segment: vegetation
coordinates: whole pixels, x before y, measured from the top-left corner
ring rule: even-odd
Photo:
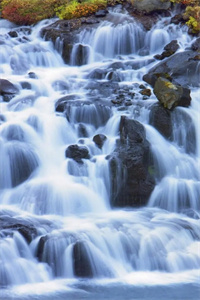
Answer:
[[[70,19],[74,18],[87,17],[91,15],[100,9],[105,9],[108,5],[113,6],[117,3],[121,3],[128,2],[134,5],[134,0],[68,0],[0,0],[1,9],[2,17],[11,21],[19,25],[28,25],[36,23],[41,20],[57,16],[61,19]],[[175,4],[179,3],[183,5],[184,9],[183,17],[191,30],[192,33],[200,33],[200,0],[169,0]]]
[[[185,11],[183,14],[183,18],[185,19],[186,23],[189,27],[191,30],[191,32],[195,34],[200,32],[200,0],[171,0],[171,2],[175,3],[179,3],[185,6]]]

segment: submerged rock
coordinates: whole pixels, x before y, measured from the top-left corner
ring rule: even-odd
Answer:
[[[111,204],[115,207],[123,207],[127,206],[138,207],[146,205],[150,195],[154,188],[155,183],[153,178],[149,172],[149,168],[151,163],[151,157],[150,146],[146,138],[144,128],[142,124],[125,116],[122,115],[120,125],[120,138],[118,141],[117,147],[109,159],[110,159],[111,180],[112,189]]]

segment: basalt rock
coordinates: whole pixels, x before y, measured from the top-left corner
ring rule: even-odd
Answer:
[[[111,200],[112,207],[124,207],[128,206],[135,207],[145,206],[154,187],[154,180],[149,171],[151,163],[151,158],[150,145],[146,139],[145,132],[143,125],[136,121],[123,116],[122,115],[120,125],[120,137],[117,143],[117,147],[112,155],[109,157],[110,161],[110,167],[112,191]]]

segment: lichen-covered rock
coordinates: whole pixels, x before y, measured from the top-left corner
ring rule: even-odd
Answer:
[[[182,106],[187,107],[190,105],[191,99],[190,94],[190,90],[174,84],[170,81],[164,78],[160,77],[159,77],[155,83],[154,89],[153,91],[157,98],[164,107],[170,110],[171,109],[175,108],[177,106]]]

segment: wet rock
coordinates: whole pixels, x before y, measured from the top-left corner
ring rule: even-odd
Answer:
[[[85,125],[81,123],[78,125],[78,136],[81,137],[88,137],[89,135],[87,131],[87,129]]]
[[[161,60],[174,54],[179,48],[179,46],[177,40],[172,40],[171,42],[164,47],[164,50],[161,55],[155,55],[155,59],[156,58]]]
[[[95,13],[95,17],[99,18],[104,17],[108,14],[108,11],[106,10],[100,10]]]
[[[100,69],[97,69],[93,70],[93,71],[89,73],[88,77],[89,79],[93,79],[100,80],[105,78],[107,73],[107,71],[105,70]]]
[[[29,78],[36,79],[38,78],[36,74],[33,72],[29,72],[28,74]]]
[[[15,31],[12,31],[8,32],[8,35],[13,38],[14,38],[18,37],[18,33]]]
[[[145,12],[146,13],[150,13],[155,11],[168,10],[170,8],[171,4],[172,3],[168,0],[150,0],[152,1],[146,0],[134,0],[133,5],[133,6],[137,11],[141,13]]]
[[[29,244],[37,235],[37,230],[33,224],[28,221],[19,219],[5,215],[1,215],[3,216],[0,216],[0,230],[6,230],[10,232],[11,233],[15,233],[13,232],[18,231],[25,239]]]
[[[101,134],[98,134],[94,136],[93,139],[94,143],[101,149],[104,143],[107,138],[105,135]]]
[[[79,146],[75,144],[76,145],[71,145],[66,149],[65,154],[66,157],[74,159],[76,162],[81,163],[82,163],[82,159],[89,159],[89,152],[87,147],[83,146]]]
[[[151,95],[151,90],[147,88],[143,88],[145,89],[142,89],[139,93],[142,95],[150,97]]]
[[[193,51],[198,51],[199,53],[200,49],[200,37],[198,38],[192,43],[191,48]]]
[[[177,106],[182,106],[187,107],[190,105],[191,99],[190,94],[190,90],[174,84],[165,78],[159,77],[155,83],[154,89],[153,91],[157,98],[164,107],[170,110]]]
[[[55,104],[55,108],[56,112],[64,112],[66,109],[67,103],[71,101],[77,100],[78,98],[78,96],[74,94],[70,94],[70,95],[65,96],[57,100]]]
[[[73,248],[73,267],[75,276],[80,277],[86,278],[90,278],[93,277],[93,273],[91,265],[90,258],[87,247],[88,246],[84,243],[86,242],[79,241],[77,242],[76,242]]]
[[[32,88],[31,84],[28,82],[25,81],[20,83],[22,88],[22,89],[26,89],[31,90]]]
[[[78,44],[75,46],[74,47],[71,55],[70,64],[77,66],[81,66],[87,64],[88,60],[88,55],[89,57],[90,48],[86,45]]]
[[[171,23],[178,25],[180,23],[184,23],[185,22],[183,18],[183,15],[182,14],[178,14],[174,16],[171,18]]]
[[[172,118],[171,113],[170,111],[165,109],[164,107],[159,104],[154,104],[151,108],[150,114],[149,117],[149,123],[159,131],[165,138],[170,139],[171,139],[172,135]]]
[[[143,125],[136,121],[123,116],[122,115],[120,125],[120,139],[119,139],[114,153],[109,158],[110,162],[111,180],[112,189],[111,204],[115,207],[123,207],[127,206],[138,207],[145,205],[148,200],[150,195],[154,188],[154,181],[151,175],[148,171],[151,160],[150,145],[146,139],[145,132]]]
[[[14,84],[9,81],[4,79],[0,79],[0,95],[4,95],[6,94],[10,95],[14,95],[18,93],[19,91],[19,90]]]
[[[196,87],[200,87],[199,76],[200,67],[193,58],[199,53],[197,52],[189,50],[185,51],[176,53],[162,61],[149,70],[149,72],[143,76],[143,80],[150,84],[153,87],[158,77],[162,76],[163,77],[170,77],[173,83],[178,84],[184,87],[189,87],[191,86]]]

